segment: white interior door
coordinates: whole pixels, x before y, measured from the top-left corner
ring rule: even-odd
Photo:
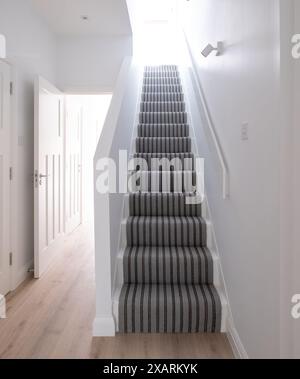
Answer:
[[[56,254],[60,253],[63,247],[64,225],[64,193],[63,189],[64,177],[63,147],[64,139],[64,96],[58,89],[42,78],[37,78],[35,85],[35,252],[34,256],[35,260],[35,277],[39,278],[47,268]]]
[[[65,184],[66,192],[65,201],[66,233],[72,233],[82,222],[82,120],[83,116],[82,111],[82,107],[77,97],[68,96],[66,102],[66,124],[65,147],[65,169],[66,167]]]
[[[0,294],[5,295],[10,291],[10,211],[10,158],[11,139],[10,116],[10,81],[11,79],[10,66],[6,63],[0,60]]]

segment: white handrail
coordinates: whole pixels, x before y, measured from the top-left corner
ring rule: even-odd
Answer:
[[[208,126],[211,136],[220,164],[222,172],[222,192],[224,200],[229,198],[229,172],[226,163],[224,154],[212,121],[208,108],[205,98],[198,72],[195,58],[188,40],[186,34],[184,34],[187,47],[191,59],[192,65],[191,71],[194,77],[201,103],[202,103],[202,108],[204,112],[204,115],[207,121]]]

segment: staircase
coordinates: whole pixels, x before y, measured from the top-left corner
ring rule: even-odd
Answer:
[[[222,306],[217,290],[214,285],[214,268],[212,255],[207,247],[207,229],[202,214],[201,204],[187,205],[187,198],[195,198],[197,190],[197,179],[187,116],[180,76],[176,66],[145,67],[135,156],[136,160],[135,173],[139,171],[140,177],[129,197],[129,217],[126,224],[127,247],[123,256],[123,272],[124,282],[119,296],[118,321],[120,333],[184,333],[221,332]]]

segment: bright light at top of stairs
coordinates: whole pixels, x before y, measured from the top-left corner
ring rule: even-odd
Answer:
[[[140,0],[137,4],[135,16],[136,23],[133,29],[134,43],[134,55],[135,61],[142,65],[171,64],[185,64],[186,56],[183,46],[183,37],[180,31],[176,3],[174,0]]]

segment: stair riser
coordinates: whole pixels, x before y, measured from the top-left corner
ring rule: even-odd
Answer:
[[[164,85],[162,86],[169,85],[181,85],[181,82],[179,78],[171,78],[163,77],[161,78],[147,78],[143,80],[143,84],[144,86],[153,85]]]
[[[176,246],[199,247],[205,247],[207,242],[206,229],[206,225],[204,220],[200,218],[183,219],[177,218],[176,220],[171,218],[160,218],[130,217],[127,222],[127,242],[128,246],[168,246],[172,247]]]
[[[183,172],[156,172],[151,171],[147,172],[137,172],[130,174],[128,179],[129,185],[129,192],[146,192],[153,193],[157,192],[162,193],[172,192],[179,193],[186,193],[195,192],[197,185],[197,176],[195,172],[181,171]]]
[[[129,194],[129,216],[146,216],[159,217],[163,216],[180,217],[201,217],[201,204],[191,205],[187,205],[187,200],[199,200],[196,195],[170,194],[171,193],[161,194],[151,194],[143,193],[139,194]]]
[[[142,102],[180,102],[184,101],[184,95],[179,93],[145,93],[147,94],[142,94]]]
[[[159,73],[146,73],[144,76],[145,79],[148,80],[152,80],[173,79],[180,79],[179,76],[180,75],[176,72],[161,73],[157,72]]]
[[[169,112],[167,113],[176,112],[185,112],[186,108],[184,103],[180,102],[142,102],[140,106],[140,110],[142,113],[145,112]]]
[[[210,286],[186,286],[182,285],[176,286],[169,285],[164,287],[163,289],[156,286],[148,286],[138,285],[129,287],[125,285],[122,290],[119,306],[119,332],[124,333],[212,333],[221,331],[222,309],[222,305],[218,296],[214,288]],[[204,308],[207,312],[202,312]]]
[[[149,248],[135,248],[127,249],[124,255],[124,283],[127,284],[213,284],[213,261],[209,252],[203,252],[199,249],[190,249],[186,248],[182,249],[177,248],[173,250],[161,248],[155,248],[154,252]]]
[[[138,153],[139,154],[134,154],[133,158],[135,159],[135,167],[140,170],[141,168],[144,172],[147,168],[147,170],[159,171],[161,169],[164,171],[169,171],[171,170],[176,171],[180,171],[184,170],[193,171],[195,168],[195,162],[194,155],[190,153],[174,154],[153,154],[155,153],[150,154]]]
[[[175,73],[179,74],[178,67],[174,65],[169,65],[171,66],[155,66],[157,67],[149,66],[145,67],[144,71],[144,75],[146,75],[148,73],[159,73],[163,74],[171,72],[171,73],[175,72]]]
[[[150,75],[175,75],[179,77],[179,72],[177,67],[176,66],[164,67],[160,66],[162,67],[146,67],[144,70],[144,77],[148,77]]]
[[[188,120],[187,113],[183,112],[141,112],[139,116],[139,120],[140,124],[186,124]]]
[[[171,138],[178,137],[182,138],[182,137],[186,138],[189,137],[189,126],[186,124],[174,124],[176,125],[168,124],[159,124],[161,125],[153,124],[141,124],[143,125],[138,125],[138,137],[143,138]]]
[[[156,154],[157,153],[191,153],[192,143],[190,138],[136,138],[136,153],[152,153]]]
[[[143,93],[178,93],[182,94],[183,93],[182,86],[180,85],[163,85],[165,86],[159,85],[146,85],[148,86],[143,85],[142,90]]]

